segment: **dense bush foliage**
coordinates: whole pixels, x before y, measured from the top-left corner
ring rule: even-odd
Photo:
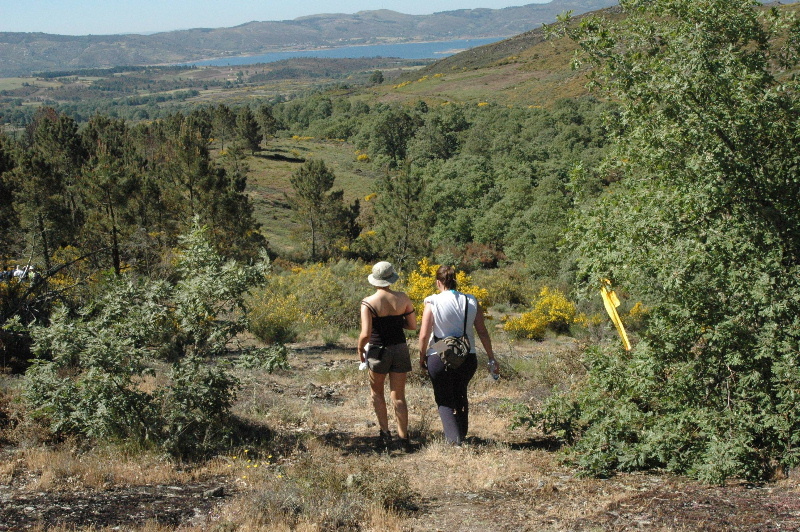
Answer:
[[[210,363],[210,357],[222,353],[227,343],[242,329],[243,294],[266,273],[263,265],[245,267],[230,261],[225,263],[211,248],[204,230],[198,227],[184,239],[177,266],[178,282],[138,278],[132,275],[108,279],[100,296],[73,315],[63,306],[55,312],[49,325],[34,325],[30,328],[36,360],[26,374],[26,401],[34,415],[43,419],[55,434],[80,434],[94,438],[124,441],[142,446],[156,446],[178,456],[189,456],[218,448],[230,432],[229,411],[235,398],[237,383],[225,370]],[[165,376],[157,359],[172,359],[172,368]]]
[[[561,430],[575,445],[578,462],[593,474],[658,466],[716,483],[734,475],[752,480],[768,478],[777,469],[797,466],[800,419],[797,397],[800,332],[800,234],[797,173],[799,112],[797,80],[781,73],[798,65],[799,26],[776,11],[742,0],[623,2],[628,17],[617,22],[591,16],[569,30],[596,66],[595,82],[621,101],[616,149],[606,164],[606,173],[622,178],[589,209],[580,212],[571,230],[570,245],[576,249],[581,285],[594,292],[600,279],[609,278],[649,306],[648,326],[630,354],[614,349],[593,349],[586,354],[590,375],[584,386],[544,409],[545,428]]]
[[[357,329],[360,325],[359,301],[374,289],[366,282],[371,266],[351,261],[339,261],[334,263],[324,264],[319,263],[293,269],[271,275],[265,285],[254,291],[249,299],[249,330],[258,338],[267,343],[282,343],[296,340],[300,334],[315,329],[321,331],[337,332]]]

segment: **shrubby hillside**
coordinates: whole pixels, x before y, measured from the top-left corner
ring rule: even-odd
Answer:
[[[515,404],[493,402],[492,413],[534,430],[549,446],[565,445],[567,459],[583,474],[603,477],[636,470],[664,470],[718,485],[732,478],[763,483],[797,467],[800,310],[797,171],[799,26],[793,8],[764,6],[740,0],[660,0],[625,2],[620,9],[594,13],[429,65],[408,65],[391,73],[371,64],[339,79],[265,87],[266,69],[243,69],[226,90],[199,89],[145,117],[124,114],[116,96],[106,101],[109,111],[80,116],[62,102],[41,106],[0,137],[0,259],[21,275],[0,282],[3,365],[24,376],[14,391],[23,400],[0,402],[0,426],[8,438],[37,437],[48,443],[78,438],[199,461],[257,444],[263,405],[234,410],[241,382],[231,376],[233,367],[272,372],[287,368],[288,344],[303,341],[351,347],[368,264],[390,259],[404,275],[401,285],[419,302],[430,289],[434,264],[454,264],[465,288],[477,293],[509,350],[508,380],[524,389]],[[525,388],[531,365],[513,357],[513,349],[567,336],[579,338],[566,360],[542,360],[535,390]],[[627,351],[602,314],[597,290],[608,283],[617,291],[633,348]],[[361,485],[359,478],[332,474],[321,498]],[[268,481],[295,497],[309,482],[284,481],[281,473]],[[308,410],[268,418],[294,428],[312,416]],[[413,512],[414,493],[400,489],[403,511]],[[147,80],[131,76],[115,87],[121,91]],[[265,490],[261,500],[276,501],[278,491]]]

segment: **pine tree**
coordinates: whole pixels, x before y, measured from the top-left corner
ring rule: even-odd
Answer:
[[[386,257],[400,270],[408,266],[413,267],[419,259],[427,255],[431,249],[429,234],[432,221],[431,211],[425,206],[425,182],[421,175],[414,175],[407,166],[403,171],[385,177],[381,179],[374,211],[376,222],[375,230],[379,256]]]
[[[81,183],[82,196],[87,213],[87,221],[84,227],[83,239],[87,246],[102,246],[110,249],[111,265],[118,276],[122,271],[123,249],[130,234],[136,229],[134,216],[129,207],[134,197],[139,195],[140,177],[137,171],[132,148],[127,137],[128,131],[124,122],[103,116],[96,116],[91,119],[84,133],[84,139],[90,154],[89,163]]]
[[[318,241],[322,235],[322,226],[327,222],[332,206],[341,202],[341,195],[333,198],[330,192],[335,180],[335,174],[319,159],[309,159],[289,178],[294,191],[293,202],[298,213],[310,229],[310,254],[311,260],[316,260],[320,246]]]
[[[29,130],[30,146],[22,155],[19,164],[14,172],[15,208],[19,214],[23,232],[27,235],[32,254],[42,259],[45,269],[50,270],[52,254],[61,246],[75,242],[85,214],[81,210],[77,184],[85,159],[85,152],[74,120],[51,109],[46,108],[39,111],[34,122]]]
[[[243,149],[248,149],[253,154],[260,149],[260,143],[262,136],[258,124],[252,111],[248,106],[243,106],[238,111],[236,115],[236,129],[238,138]]]

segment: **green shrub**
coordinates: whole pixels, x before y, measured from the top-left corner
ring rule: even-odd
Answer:
[[[486,289],[488,293],[485,305],[491,307],[498,305],[506,305],[512,307],[526,305],[533,301],[538,292],[537,283],[527,274],[515,267],[506,267],[493,269],[477,270],[471,274],[476,284]]]
[[[201,361],[218,353],[244,323],[236,311],[243,307],[243,292],[263,275],[263,266],[242,267],[233,262],[225,262],[209,247],[203,228],[197,228],[183,240],[184,247],[177,266],[179,280],[174,286],[162,281],[139,281],[127,276],[107,280],[99,297],[71,317],[63,307],[53,314],[50,325],[34,325],[30,329],[36,359],[26,374],[24,396],[33,416],[45,420],[54,434],[79,434],[94,438],[120,440],[144,446],[157,446],[173,454],[184,457],[213,450],[225,442],[229,434],[229,412],[239,383],[222,369]],[[172,371],[164,377],[157,375],[155,360],[166,355],[175,360]]]
[[[161,446],[173,455],[183,457],[214,451],[229,440],[231,435],[230,410],[235,400],[238,381],[221,368],[207,365],[196,357],[188,357],[174,364],[169,376],[169,384],[156,395],[162,414],[163,429]]]
[[[236,366],[245,369],[262,369],[271,373],[277,369],[289,369],[288,359],[289,349],[281,343],[277,343],[264,348],[249,349],[240,354],[236,362]]]
[[[623,17],[590,16],[564,27],[586,53],[581,59],[594,65],[593,82],[621,105],[610,123],[617,143],[601,170],[610,185],[602,195],[576,212],[565,239],[576,260],[576,278],[584,291],[595,298],[603,278],[648,304],[649,312],[639,340],[628,354],[615,349],[587,351],[589,375],[584,386],[543,409],[544,422],[571,427],[577,461],[590,473],[660,467],[717,484],[732,476],[756,481],[800,464],[800,370],[800,199],[797,189],[799,81],[789,74],[798,69],[800,27],[789,12],[737,0],[622,2]]]
[[[282,278],[271,279],[267,285],[249,297],[248,330],[259,339],[268,344],[281,344],[293,342],[297,339],[301,331],[302,321],[299,305],[296,296],[290,293],[283,285]]]
[[[283,343],[293,341],[304,331],[312,329],[338,330],[343,331],[357,329],[360,325],[359,301],[370,293],[371,288],[366,279],[369,270],[360,262],[340,261],[335,263],[313,265],[303,268],[299,267],[270,277],[266,283],[249,297],[249,331],[265,343]]]

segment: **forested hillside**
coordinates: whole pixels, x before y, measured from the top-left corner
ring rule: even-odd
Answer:
[[[351,524],[426,512],[401,472],[391,477],[393,500],[371,475],[329,470],[330,484],[283,478],[332,444],[346,456],[359,446],[315,416],[312,400],[336,395],[308,386],[302,411],[283,411],[293,343],[316,352],[336,345],[352,354],[369,265],[389,259],[403,276],[399,284],[418,308],[431,292],[436,264],[457,266],[461,289],[475,295],[493,322],[492,334],[504,350],[502,390],[515,397],[482,405],[482,414],[530,429],[537,436],[523,445],[492,446],[497,453],[564,448],[570,471],[601,478],[638,470],[665,471],[713,484],[774,481],[798,466],[800,327],[798,164],[800,26],[793,7],[765,7],[741,0],[656,0],[562,20],[548,28],[425,66],[407,65],[394,71],[357,67],[351,76],[260,85],[269,72],[252,66],[227,90],[201,89],[147,117],[114,113],[72,114],[67,104],[41,105],[0,137],[0,259],[8,272],[0,282],[2,366],[20,377],[0,390],[0,436],[50,445],[80,437],[88,446],[117,445],[191,463],[260,453],[260,465],[271,466],[273,445],[286,460],[265,478],[248,515],[254,522],[331,523],[304,503],[287,513],[284,501],[312,487],[325,501],[356,493],[380,506],[381,518],[343,509]],[[282,396],[268,405],[255,401],[260,388],[247,378],[279,372],[270,391]],[[356,380],[357,369],[338,362],[326,368],[328,382]],[[603,311],[600,288],[616,290],[607,307],[625,325],[614,330]],[[420,441],[438,453],[426,414],[417,415]],[[295,435],[308,425],[321,436],[312,443]],[[561,358],[548,350],[568,337],[571,346]],[[517,352],[549,351],[532,361]],[[521,473],[502,486],[526,482]],[[243,385],[253,397],[236,399]],[[136,75],[119,83],[146,83]]]

